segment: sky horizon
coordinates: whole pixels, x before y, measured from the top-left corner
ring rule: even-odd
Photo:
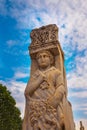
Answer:
[[[30,45],[31,41],[30,37],[30,33],[32,29],[37,28],[50,24],[55,24],[57,25],[59,29],[58,36],[60,43],[65,55],[65,65],[67,80],[68,94],[68,98],[72,105],[74,120],[76,124],[76,130],[79,130],[79,121],[82,120],[86,130],[87,128],[87,74],[87,40],[87,29],[86,31],[87,23],[87,0],[81,1],[83,0],[71,0],[73,1],[67,0],[43,0],[45,1],[40,0],[34,1],[36,0],[0,0],[0,83],[7,86],[8,89],[11,93],[14,98],[15,98],[17,107],[19,108],[21,112],[21,116],[23,117],[25,104],[24,91],[30,76],[30,72],[31,60],[29,55],[28,46]]]

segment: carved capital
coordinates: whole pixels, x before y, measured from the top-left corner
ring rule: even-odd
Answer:
[[[51,25],[44,26],[40,28],[32,30],[31,35],[30,34],[31,38],[32,41],[30,47],[29,45],[29,50],[31,57],[35,55],[34,54],[38,52],[39,51],[44,50],[48,50],[48,49],[52,51],[53,51],[54,54],[58,53],[57,46],[58,42],[59,44],[58,39],[58,27],[54,24],[49,24]]]

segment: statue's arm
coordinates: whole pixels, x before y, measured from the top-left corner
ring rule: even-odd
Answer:
[[[32,96],[32,95],[40,85],[43,81],[44,80],[44,76],[40,74],[39,75],[35,77],[31,77],[26,87],[25,91],[25,95],[26,97],[31,96]]]
[[[63,81],[61,75],[58,75],[56,78],[56,89],[54,94],[48,101],[50,104],[51,105],[56,108],[60,103],[62,100],[65,93],[65,89]]]
[[[64,85],[62,84],[59,86],[58,87],[55,92],[53,97],[54,101],[54,106],[57,107],[60,103],[62,100],[65,93]]]

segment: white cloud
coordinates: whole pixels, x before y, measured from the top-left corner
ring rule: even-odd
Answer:
[[[18,96],[19,96],[19,95],[21,92],[21,96],[23,96],[23,93],[26,86],[26,83],[22,82],[23,81],[18,81],[14,80],[10,79],[12,80],[9,80],[6,82],[2,80],[0,80],[0,81],[3,85],[7,85],[6,86],[9,90],[10,91],[12,92],[13,97]],[[17,93],[18,95],[16,95]],[[19,93],[19,94],[18,94],[18,93]]]
[[[56,1],[50,0],[46,1],[46,3],[47,5],[52,4],[57,4],[61,1],[59,0],[54,0]]]
[[[35,0],[31,1],[31,0],[26,1],[21,0],[17,1],[12,0],[14,1],[11,1],[12,5],[15,5],[10,8],[10,16],[16,19],[18,24],[18,27],[25,28],[35,28],[52,23],[54,23],[58,25],[59,27],[59,38],[61,43],[63,47],[69,47],[73,46],[71,49],[71,54],[73,50],[75,50],[76,45],[78,50],[78,51],[82,51],[83,49],[87,48],[87,43],[86,45],[87,37],[87,29],[86,31],[87,25],[87,18],[86,14],[87,10],[86,5],[87,2],[85,0],[84,2],[81,0],[79,2],[74,0],[73,1],[65,0],[67,1],[60,0],[62,1],[57,0],[53,1],[51,0],[45,1],[43,2],[39,0],[36,2]],[[73,43],[70,43],[70,38],[72,37],[73,39]],[[65,35],[68,35],[68,39],[64,39]],[[65,29],[60,27],[63,25],[65,25]],[[25,6],[25,8],[21,9],[21,8],[24,4]],[[64,51],[67,53],[67,50]],[[19,9],[20,6],[20,11]],[[37,19],[39,18],[40,20]]]
[[[85,112],[83,113],[87,115],[87,111]]]
[[[76,68],[67,74],[67,82],[68,82],[67,84],[70,91],[69,91],[68,96],[71,100],[73,107],[74,112],[75,110],[79,111],[82,110],[86,116],[87,108],[87,103],[86,105],[85,100],[87,100],[87,79],[86,81],[87,77],[87,62],[86,58],[87,60],[86,50],[84,54],[85,55],[80,56],[76,56],[75,61],[74,61],[76,65]],[[72,91],[73,88],[74,91]],[[78,101],[80,100],[81,102]]]
[[[78,97],[80,99],[87,98],[87,88],[85,91],[84,89],[86,88],[83,88],[84,91],[79,92],[75,92],[69,93],[69,97],[73,97],[71,98],[75,97],[73,98]]]
[[[87,77],[87,64],[86,66],[87,63],[86,58],[87,60],[87,56],[82,56],[84,57],[76,57],[76,67],[75,71],[73,71],[67,74],[68,82],[68,86],[71,88],[81,88],[79,89],[83,88],[81,89],[87,89],[87,79],[86,81]],[[87,94],[87,91],[86,92]]]
[[[68,41],[67,45],[69,46],[67,47],[71,46],[71,42],[70,44],[69,39],[71,36],[73,39],[73,48],[76,47],[76,42],[77,44],[77,48],[79,52],[80,49],[80,51],[86,48],[87,46],[86,42],[87,40],[87,29],[86,31],[87,25],[87,16],[86,11],[87,13],[87,6],[86,8],[87,1],[85,0],[83,3],[83,0],[75,1],[76,0],[71,1],[67,0],[66,1],[60,0],[62,1],[56,0],[54,1],[50,0],[46,1],[46,0],[44,2],[40,0],[34,1],[36,0],[22,0],[16,1],[18,0],[12,1],[10,0],[11,5],[12,5],[9,10],[10,11],[9,14],[12,18],[16,19],[18,26],[18,27],[25,28],[33,28],[31,29],[52,23],[56,23],[59,27],[60,31],[59,32],[59,38],[63,46],[66,46],[66,42],[64,36],[67,35],[69,36],[67,41]],[[60,27],[63,25],[65,25],[65,29]],[[7,4],[5,3],[5,1],[3,5]],[[39,18],[40,20],[37,19]],[[19,9],[20,7],[20,11]]]
[[[1,83],[6,86],[11,93],[11,94],[14,98],[16,101],[16,106],[20,109],[21,113],[21,117],[23,118],[25,106],[25,101],[24,94],[25,88],[27,84],[28,83],[21,81],[23,80],[19,81],[18,80],[18,79],[29,78],[29,73],[30,69],[29,68],[19,67],[21,68],[12,69],[15,70],[14,76],[10,79],[6,79],[5,81],[1,80],[0,79],[0,83]]]
[[[19,79],[29,77],[29,74],[27,73],[20,72],[16,72],[14,75],[15,80],[16,79]]]
[[[23,117],[24,113],[24,107],[25,103],[24,96],[24,91],[27,83],[25,83],[21,81],[16,81],[11,79],[11,80],[5,82],[5,81],[0,80],[0,84],[1,83],[6,86],[11,93],[11,94],[14,98],[16,101],[16,105],[21,111],[21,117]]]
[[[23,102],[17,102],[16,106],[20,109],[21,113],[21,116],[23,120],[25,109],[25,102],[23,98]]]
[[[87,114],[87,103],[86,103],[81,99],[79,100],[82,102],[78,103],[77,101],[77,103],[73,105],[73,110],[75,111],[79,111],[79,110],[83,111],[84,114]]]
[[[77,73],[72,73],[68,74],[69,78],[67,82],[68,82],[68,86],[71,88],[86,88],[87,90],[87,81],[86,80],[87,74],[86,74],[79,76],[75,74]],[[84,71],[84,70],[83,69],[83,71]]]
[[[27,36],[24,36],[25,35],[25,33],[21,33],[21,35],[23,35],[23,37],[25,37],[25,39],[23,38],[22,41],[21,40],[11,40],[11,39],[7,41],[6,41],[6,44],[8,45],[8,49],[4,49],[4,53],[9,54],[9,55],[16,55],[17,57],[18,55],[29,56],[29,50],[28,50],[28,46],[29,46],[29,40],[26,40],[27,38],[26,38]],[[27,46],[27,50],[25,50],[25,48],[24,48],[24,43]],[[20,49],[18,50],[18,47],[22,47],[23,49]],[[24,35],[23,34],[24,34]]]

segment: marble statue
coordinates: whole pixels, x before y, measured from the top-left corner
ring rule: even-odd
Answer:
[[[51,24],[51,25],[44,26],[40,28],[32,30],[31,35],[31,39],[32,41],[30,46],[29,47],[29,51],[31,58],[32,63],[31,64],[31,69],[30,78],[27,84],[25,91],[26,104],[25,105],[25,111],[22,130],[75,130],[74,125],[72,110],[72,107],[70,103],[67,99],[67,89],[66,76],[64,66],[64,54],[61,48],[60,44],[58,40],[58,28],[55,24]]]

